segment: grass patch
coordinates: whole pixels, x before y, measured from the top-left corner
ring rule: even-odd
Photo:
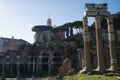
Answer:
[[[78,75],[68,76],[64,77],[64,80],[119,80],[115,77],[117,76],[112,76],[98,75],[94,74],[92,75],[80,74],[76,74]]]

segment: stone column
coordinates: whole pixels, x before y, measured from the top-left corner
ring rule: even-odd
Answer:
[[[84,45],[84,60],[85,64],[84,62],[84,68],[81,72],[82,74],[82,72],[86,73],[91,71],[91,67],[90,58],[89,45],[90,39],[90,35],[88,29],[88,22],[87,17],[86,15],[83,19],[83,31]]]
[[[81,48],[79,48],[77,49],[78,55],[77,69],[80,70],[81,69],[83,65],[82,64],[82,58],[81,54],[83,54],[79,51],[82,51]]]
[[[20,76],[20,64],[18,60],[17,65],[17,76]]]
[[[5,70],[5,59],[3,59],[2,62],[2,74],[0,80],[5,80],[4,76]]]
[[[30,73],[32,72],[31,66],[32,68],[31,64],[32,64],[31,60],[31,56],[26,57],[28,58],[27,61],[27,72],[31,72]]]
[[[111,15],[110,14],[107,18],[108,28],[108,33],[109,43],[110,57],[110,64],[111,62],[110,69],[112,71],[116,71],[117,69],[117,62],[115,50],[115,37],[113,27],[113,20]]]
[[[34,77],[34,75],[36,70],[35,69],[35,60],[33,60],[32,65],[32,73]]]
[[[20,56],[17,56],[17,60],[16,64],[17,66],[16,65],[17,75],[17,80],[20,79]]]
[[[95,22],[96,36],[96,41],[97,55],[97,59],[98,63],[97,70],[101,72],[105,71],[104,70],[104,59],[103,52],[102,39],[101,26],[100,16],[98,14],[95,18]]]
[[[38,56],[38,60],[37,69],[37,73],[43,72],[42,71],[42,56]]]
[[[14,72],[13,71],[13,65],[12,67],[13,63],[13,58],[11,58],[10,61],[10,73]]]
[[[53,57],[54,59],[53,55],[50,55],[50,57],[48,61],[48,75],[51,75],[51,73],[53,66]]]

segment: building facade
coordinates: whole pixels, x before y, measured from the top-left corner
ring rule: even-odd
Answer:
[[[7,50],[18,50],[21,45],[23,44],[27,44],[28,42],[24,40],[20,39],[14,39],[14,37],[10,38],[1,37],[0,40],[0,52],[7,52]]]
[[[48,44],[51,40],[51,35],[50,31],[52,27],[52,21],[49,17],[47,20],[47,25],[38,25],[33,27],[37,29],[33,29],[31,30],[35,31],[34,40],[34,42],[40,42],[46,44]]]

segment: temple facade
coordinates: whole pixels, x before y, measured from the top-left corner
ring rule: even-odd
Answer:
[[[116,71],[117,69],[117,64],[115,45],[115,38],[113,25],[113,21],[111,13],[107,10],[108,8],[107,9],[107,4],[86,4],[85,7],[85,13],[83,19],[83,30],[84,46],[84,66],[82,70],[79,72],[82,73],[92,72],[93,70],[91,62],[90,47],[89,42],[90,44],[90,37],[91,37],[88,26],[88,17],[94,17],[95,19],[95,25],[96,41],[96,48],[97,58],[96,56],[97,60],[97,66],[96,70],[100,72],[102,72],[106,71],[103,50],[102,37],[101,21],[101,17],[103,16],[107,19],[108,29],[109,50],[110,56],[110,65],[109,70],[112,71]]]
[[[109,68],[110,71],[116,71],[117,69],[117,62],[115,44],[115,37],[113,27],[113,22],[111,14],[107,9],[107,4],[86,4],[85,7],[85,13],[83,19],[83,32],[79,33],[79,34],[76,38],[82,37],[81,38],[81,43],[76,44],[75,40],[71,42],[63,41],[65,39],[65,35],[64,32],[56,30],[54,33],[54,38],[53,42],[51,42],[51,30],[53,29],[52,25],[52,21],[49,17],[47,20],[47,25],[37,25],[32,28],[33,29],[31,30],[35,32],[34,39],[34,43],[32,44],[27,44],[27,42],[22,40],[17,40],[13,38],[9,39],[5,38],[0,38],[0,74],[3,76],[15,77],[18,76],[24,76],[28,77],[36,75],[39,76],[46,76],[53,75],[57,73],[58,75],[58,71],[63,62],[64,62],[65,58],[69,58],[71,62],[71,68],[76,70],[77,71],[81,70],[80,71],[80,73],[86,73],[91,72],[95,70],[99,72],[104,72]],[[95,30],[90,32],[88,25],[88,18],[90,17],[94,17],[95,19]],[[107,31],[101,29],[101,16],[103,16],[107,19],[108,29]],[[21,44],[26,44],[26,45],[23,50],[19,50],[19,48]],[[66,69],[63,69],[63,73],[64,71]],[[69,32],[68,35],[68,39],[69,37]],[[49,43],[53,44],[48,45]],[[69,27],[67,30],[69,31]],[[71,37],[73,37],[73,35],[70,36]],[[105,43],[104,45],[104,41],[106,41]],[[81,44],[81,46],[78,45]]]

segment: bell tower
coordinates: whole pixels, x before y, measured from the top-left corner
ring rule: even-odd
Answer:
[[[47,26],[52,26],[52,21],[49,17],[47,20]]]

